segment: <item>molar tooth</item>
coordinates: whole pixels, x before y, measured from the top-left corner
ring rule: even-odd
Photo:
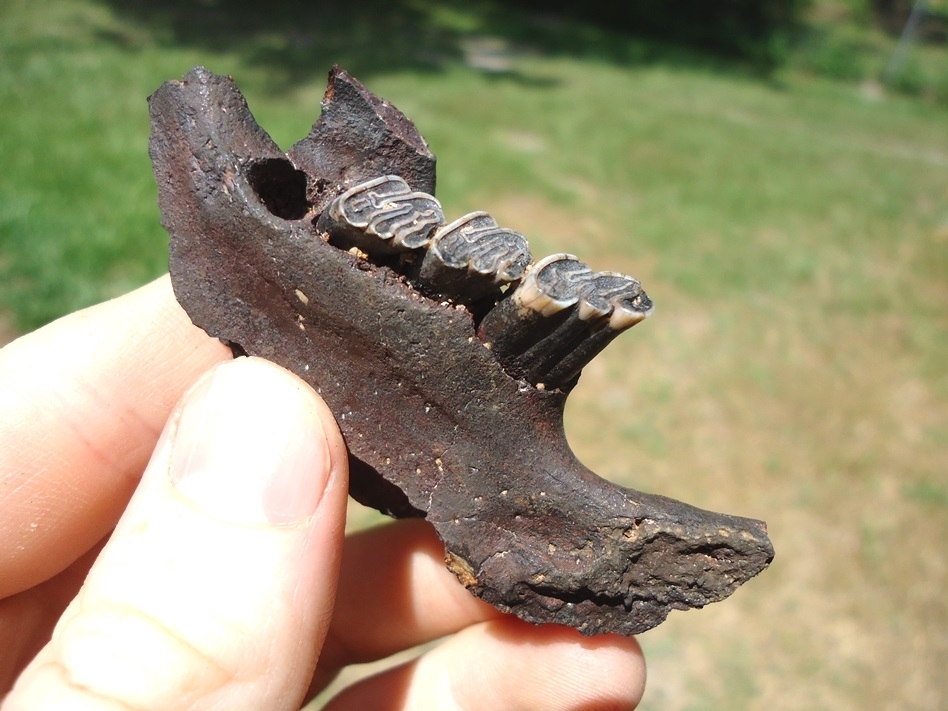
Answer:
[[[641,287],[639,282],[624,275],[614,272],[597,272],[583,285],[583,294],[578,305],[580,318],[587,320],[592,320],[610,315],[615,307],[615,301],[630,292],[641,293]]]
[[[586,364],[622,331],[651,314],[652,304],[636,279],[612,272],[595,273],[572,255],[560,254],[545,258],[532,267],[516,291],[485,316],[480,325],[479,337],[490,344],[500,363],[512,376],[551,388],[568,386]]]
[[[479,211],[467,215],[439,229],[432,239],[418,272],[417,279],[423,289],[435,294],[449,296],[468,303],[493,296],[499,296],[504,286],[520,280],[531,260],[526,238],[515,231],[500,227],[488,213]]]
[[[555,254],[541,260],[529,268],[521,283],[510,295],[484,316],[479,327],[478,335],[482,341],[489,344],[499,362],[514,377],[526,379],[533,383],[540,382],[529,375],[537,365],[536,361],[543,358],[541,345],[550,346],[546,342],[566,320],[582,293],[581,284],[593,274],[588,267],[571,254]]]
[[[602,272],[590,281],[577,309],[577,316],[588,324],[583,336],[557,363],[551,365],[542,378],[548,387],[558,387],[572,382],[586,365],[623,331],[648,317],[653,311],[652,303],[638,281],[630,277],[610,272]]]
[[[436,230],[444,221],[441,205],[433,196],[412,190],[402,178],[390,175],[377,178],[353,187],[337,197],[318,219],[317,228],[330,234],[330,243],[345,249],[355,246],[371,255],[381,255],[407,251],[426,246]]]
[[[521,286],[513,295],[515,305],[522,316],[529,317],[531,311],[546,317],[552,316],[576,303],[582,292],[582,284],[592,276],[592,271],[574,255],[562,253],[546,257],[532,267]]]

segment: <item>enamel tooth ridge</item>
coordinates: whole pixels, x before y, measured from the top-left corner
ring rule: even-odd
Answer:
[[[650,315],[653,305],[637,280],[614,272],[595,272],[571,254],[557,254],[546,258],[534,265],[514,293],[485,316],[479,327],[478,337],[491,348],[501,365],[514,377],[548,388],[565,388],[570,386],[583,368],[621,332]]]
[[[369,254],[385,254],[416,249],[427,245],[436,230],[444,221],[441,205],[433,196],[412,190],[402,178],[390,175],[377,178],[349,189],[334,200],[318,221],[317,227],[330,235],[330,241],[343,248],[357,247]]]
[[[488,213],[479,211],[471,213],[439,229],[432,239],[420,268],[418,280],[423,289],[433,294],[460,297],[472,301],[492,295],[500,296],[503,287],[521,279],[531,259],[527,241],[523,235],[512,230],[500,227]]]

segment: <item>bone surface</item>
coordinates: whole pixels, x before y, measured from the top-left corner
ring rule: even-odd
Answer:
[[[353,221],[343,209],[324,217],[336,199],[372,179],[398,176],[414,193],[434,194],[434,158],[409,120],[337,67],[332,71],[321,117],[309,134],[285,155],[256,123],[235,83],[198,67],[180,81],[166,82],[149,100],[153,130],[149,146],[158,185],[163,224],[171,235],[170,269],[176,296],[196,324],[242,353],[268,358],[296,373],[319,392],[336,417],[349,451],[350,493],[361,502],[395,516],[424,516],[443,540],[447,566],[471,593],[529,622],[569,624],[585,634],[642,632],[662,622],[671,610],[694,608],[723,599],[770,564],[774,552],[761,521],[702,510],[664,497],[617,486],[596,476],[574,458],[563,432],[563,410],[569,390],[591,351],[651,311],[651,303],[634,279],[594,271],[567,254],[540,261],[482,317],[418,290],[399,258],[375,260],[324,239],[324,220]],[[532,376],[559,379],[563,387],[542,387],[520,377],[497,351],[513,354]],[[539,360],[520,360],[532,347]],[[496,259],[488,270],[506,270]]]

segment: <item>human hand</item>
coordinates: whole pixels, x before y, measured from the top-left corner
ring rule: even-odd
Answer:
[[[257,358],[230,360],[229,350],[191,325],[164,278],[124,297],[71,315],[0,350],[0,695],[8,692],[1,709],[294,709],[327,685],[343,666],[380,658],[450,634],[444,642],[415,660],[346,689],[329,703],[329,709],[633,709],[644,690],[644,663],[636,640],[613,636],[584,638],[570,628],[531,625],[501,614],[469,594],[443,566],[443,549],[427,523],[404,520],[344,539],[347,485],[346,451],[330,412],[310,387],[281,368]]]

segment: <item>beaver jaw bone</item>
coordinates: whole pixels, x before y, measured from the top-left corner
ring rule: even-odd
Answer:
[[[334,412],[349,449],[351,496],[393,516],[425,516],[444,541],[447,565],[473,594],[528,621],[568,624],[585,633],[639,633],[661,623],[671,610],[698,607],[724,598],[768,565],[774,553],[762,522],[701,510],[667,498],[620,487],[597,477],[574,458],[563,432],[563,407],[582,367],[617,334],[650,314],[652,305],[636,280],[613,273],[595,273],[571,255],[554,255],[532,265],[525,239],[478,212],[447,223],[435,198],[435,159],[409,120],[336,67],[331,73],[322,114],[309,135],[285,155],[256,123],[233,81],[197,68],[179,82],[167,82],[149,99],[152,121],[150,145],[164,224],[171,236],[170,269],[176,296],[195,324],[231,345],[235,352],[265,357],[291,370],[313,386]]]

